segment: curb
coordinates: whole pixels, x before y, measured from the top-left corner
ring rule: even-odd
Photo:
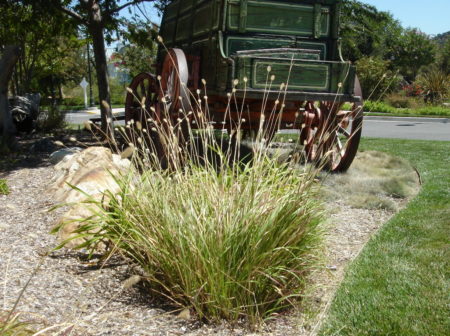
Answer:
[[[100,115],[100,109],[90,109],[86,110],[67,110],[63,112],[65,113],[85,113],[95,115]],[[112,114],[114,115],[123,114],[125,113],[124,108],[113,108],[112,110]]]
[[[403,122],[407,122],[438,123],[450,123],[450,119],[448,118],[439,118],[417,117],[404,117],[372,116],[364,116],[364,120],[393,121]]]

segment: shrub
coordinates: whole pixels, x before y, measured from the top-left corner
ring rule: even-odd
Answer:
[[[417,108],[419,104],[418,103],[413,97],[410,97],[406,96],[404,92],[401,92],[397,93],[392,93],[388,95],[385,99],[386,102],[390,105],[395,108]]]
[[[396,109],[382,101],[373,101],[369,100],[364,102],[364,111],[367,112],[373,112],[390,113],[394,113]]]
[[[64,128],[66,124],[65,120],[65,116],[58,108],[54,107],[49,107],[48,110],[42,111],[39,116],[37,122],[37,127],[39,131],[48,132],[58,129]]]
[[[423,95],[424,93],[424,88],[420,85],[416,83],[414,83],[412,84],[403,86],[403,88],[402,89],[407,97],[419,97]]]
[[[431,103],[439,103],[443,102],[447,98],[450,91],[450,75],[448,75],[437,67],[432,67],[432,68],[418,77],[417,82],[423,86],[425,90],[425,100]]]
[[[400,81],[397,75],[388,70],[389,65],[389,61],[385,61],[380,58],[372,57],[364,57],[356,62],[357,72],[362,88],[364,98],[367,99],[377,100],[383,98],[385,95],[398,87]]]

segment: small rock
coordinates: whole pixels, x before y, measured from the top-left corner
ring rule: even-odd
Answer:
[[[58,147],[51,139],[47,138],[43,138],[43,139],[38,140],[30,147],[31,152],[50,152],[54,151],[58,149]]]
[[[190,310],[187,308],[183,309],[177,316],[179,318],[185,320],[190,320],[191,316],[190,314]]]
[[[68,160],[74,154],[81,151],[82,149],[78,147],[74,147],[70,148],[64,148],[52,153],[49,158],[50,162],[55,165],[64,160]]]

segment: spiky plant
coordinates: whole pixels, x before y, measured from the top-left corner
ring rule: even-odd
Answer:
[[[448,75],[440,69],[436,67],[433,67],[428,71],[419,76],[418,81],[425,89],[425,100],[431,103],[439,103],[443,101],[447,98],[450,91],[450,75]]]

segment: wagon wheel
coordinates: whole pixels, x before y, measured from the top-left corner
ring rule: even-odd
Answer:
[[[158,82],[155,76],[151,73],[143,72],[134,77],[127,91],[125,106],[125,121],[127,126],[134,129],[127,132],[128,140],[132,141],[145,134],[145,138],[147,142],[147,146],[160,158],[164,157],[163,148],[158,133],[154,131],[156,126],[160,123],[161,117],[161,110],[159,100],[160,94],[160,90]]]
[[[174,48],[169,50],[164,60],[162,67],[160,79],[161,91],[161,99],[168,111],[172,114],[178,113],[180,108],[183,109],[188,109],[189,105],[189,92],[187,88],[188,78],[189,77],[188,66],[185,54],[181,49]]]
[[[325,164],[325,168],[333,172],[342,172],[347,170],[350,166],[357,152],[362,130],[363,112],[362,93],[358,78],[355,78],[355,95],[361,97],[359,100],[353,103],[350,110],[342,110],[343,103],[325,102],[321,102],[319,107],[315,107],[310,101],[305,108],[303,127],[300,140],[303,144],[308,161],[314,162],[320,164]]]
[[[189,75],[188,66],[185,54],[181,49],[173,48],[175,49],[169,49],[167,54],[164,59],[161,72],[160,81],[160,95],[159,99],[161,103],[161,112],[176,132],[179,138],[180,142],[184,143],[187,141],[189,132],[188,127],[189,120],[187,114],[189,112],[190,102],[189,91],[187,87]]]

